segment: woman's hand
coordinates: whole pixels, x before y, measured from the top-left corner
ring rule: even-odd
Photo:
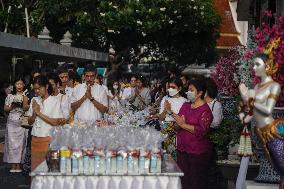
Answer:
[[[171,105],[168,101],[167,99],[164,104],[164,110],[169,113],[172,112]]]
[[[38,115],[40,112],[40,107],[38,103],[34,100],[33,99],[32,105],[33,111]]]
[[[63,125],[67,123],[67,120],[63,118],[59,118],[58,121],[59,121],[59,125]]]
[[[184,128],[184,124],[185,126],[186,124],[184,116],[180,116],[176,114],[173,114],[173,117],[178,125],[182,128]]]

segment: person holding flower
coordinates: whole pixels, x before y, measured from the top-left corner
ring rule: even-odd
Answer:
[[[21,127],[21,123],[20,118],[23,114],[29,107],[28,103],[28,99],[24,93],[25,86],[24,81],[21,77],[15,80],[12,93],[7,96],[5,102],[4,108],[5,112],[9,113],[6,126],[5,137],[4,153],[3,162],[8,162],[6,163],[13,164],[10,173],[21,172],[20,165],[22,158],[24,148],[25,132],[25,128]]]
[[[177,163],[184,173],[184,177],[181,178],[182,188],[199,189],[207,189],[207,184],[208,178],[207,174],[212,156],[212,145],[207,134],[208,134],[210,126],[212,122],[213,118],[211,111],[208,105],[205,101],[204,98],[206,90],[204,79],[195,79],[190,81],[190,82],[187,94],[188,100],[191,102],[185,102],[181,108],[178,114],[172,114],[176,122],[177,130]]]

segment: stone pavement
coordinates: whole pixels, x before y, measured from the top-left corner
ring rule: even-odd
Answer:
[[[9,172],[10,168],[10,165],[6,163],[3,163],[3,147],[5,135],[6,119],[4,118],[0,118],[0,188],[3,189],[26,189],[30,188],[30,178],[27,176],[22,175],[24,174],[18,173],[11,173]]]

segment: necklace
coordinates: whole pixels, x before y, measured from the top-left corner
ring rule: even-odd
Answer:
[[[272,83],[274,83],[274,81],[272,80],[267,82],[266,82],[258,85],[258,89],[265,87]]]

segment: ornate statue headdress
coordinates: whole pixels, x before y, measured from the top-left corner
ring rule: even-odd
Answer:
[[[266,72],[268,75],[272,75],[276,73],[277,72],[279,67],[277,63],[275,61],[273,54],[273,50],[277,48],[278,48],[280,42],[280,38],[279,37],[274,39],[273,39],[268,43],[266,47],[263,51],[263,53],[267,55],[269,57],[267,61],[265,62],[266,66]]]

